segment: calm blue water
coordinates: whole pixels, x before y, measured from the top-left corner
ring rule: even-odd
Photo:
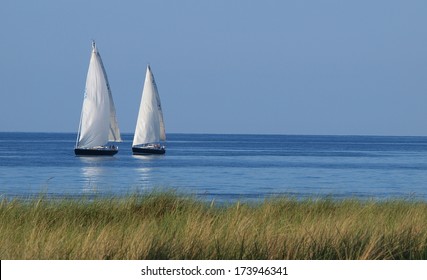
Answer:
[[[354,197],[363,199],[412,198],[427,200],[427,137],[322,136],[253,135],[168,134],[167,153],[163,156],[132,156],[130,147],[133,135],[123,135],[125,141],[119,144],[119,153],[113,157],[75,157],[73,151],[76,134],[34,133],[0,133],[0,195],[4,197],[26,197],[42,193],[55,197],[74,197],[98,195],[126,195],[130,193],[149,191],[154,188],[171,189],[205,198],[225,201],[261,199],[276,195],[291,195],[299,198],[325,196],[336,198]]]

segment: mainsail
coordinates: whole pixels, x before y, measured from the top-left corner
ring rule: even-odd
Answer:
[[[120,132],[118,126],[114,104],[106,73],[103,65],[101,57],[95,45],[94,41],[92,47],[93,47],[87,75],[85,93],[82,111],[78,138],[76,147],[81,148],[91,148],[105,145],[110,141],[121,141]]]
[[[157,88],[150,66],[147,66],[146,76],[145,79],[136,127],[132,146],[145,144],[158,143],[166,140],[165,129],[161,104]]]

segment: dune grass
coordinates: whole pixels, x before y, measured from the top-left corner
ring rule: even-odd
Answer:
[[[171,193],[154,193],[146,195],[136,195],[123,198],[101,198],[93,200],[49,200],[42,197],[30,200],[3,200],[0,204],[0,259],[207,259],[354,259],[427,259],[427,203],[418,201],[372,201],[315,199],[299,200],[287,198],[279,198],[258,203],[239,203],[218,205]]]

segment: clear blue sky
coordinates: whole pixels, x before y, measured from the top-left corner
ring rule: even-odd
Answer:
[[[133,132],[135,126],[145,72],[146,63],[150,63],[156,78],[163,106],[167,132],[218,133],[330,134],[373,135],[427,135],[427,1],[360,0],[356,1],[335,0],[251,1],[216,0],[170,1],[85,1],[34,1],[2,0],[0,7],[0,131],[77,132],[91,47],[91,39],[95,39],[108,74],[116,107],[121,132]]]

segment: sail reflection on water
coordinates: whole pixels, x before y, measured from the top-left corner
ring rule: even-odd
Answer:
[[[142,187],[142,190],[146,190],[151,189],[153,181],[152,172],[153,172],[152,168],[148,168],[142,167],[144,168],[136,168],[134,173],[138,175],[136,182],[136,184],[140,187]]]
[[[112,175],[109,168],[105,166],[110,162],[115,161],[115,158],[111,157],[80,157],[78,158],[83,164],[81,171],[82,190],[83,194],[95,195],[99,193],[105,193],[110,187],[108,182],[110,181],[109,178]]]

